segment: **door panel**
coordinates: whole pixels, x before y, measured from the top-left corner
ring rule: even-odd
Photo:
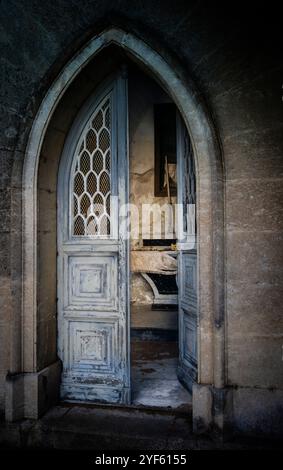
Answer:
[[[196,242],[195,219],[195,210],[190,209],[195,207],[196,200],[194,163],[192,148],[187,130],[180,116],[177,116],[177,154],[178,176],[178,202],[181,206],[178,215],[178,284],[179,290],[178,294],[179,304],[179,360],[178,375],[183,384],[191,391],[193,383],[197,381],[197,327],[198,323],[197,308],[197,261]],[[187,218],[188,210],[191,216],[189,222]],[[195,204],[188,208],[188,204]]]
[[[65,255],[66,271],[68,273],[64,280],[66,284],[64,290],[66,294],[65,309],[74,309],[95,310],[118,311],[117,287],[118,271],[117,261],[118,259],[117,255],[96,254],[95,256],[81,256],[81,254],[72,253],[72,254]]]
[[[181,289],[182,295],[180,300],[180,304],[181,308],[188,312],[195,313],[196,304],[197,300],[197,278],[196,265],[197,259],[196,255],[193,251],[189,251],[183,250],[181,253],[181,268],[182,272],[181,281],[182,282]]]
[[[125,75],[121,73],[107,83],[87,102],[76,119],[65,144],[60,167],[58,183],[58,354],[63,364],[61,387],[61,398],[65,400],[116,403],[128,403],[130,395],[130,368],[128,339],[129,335],[128,274],[128,248],[125,229],[118,218],[120,205],[128,202],[127,81]]]

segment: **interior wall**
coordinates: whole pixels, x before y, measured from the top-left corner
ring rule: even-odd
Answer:
[[[155,150],[154,133],[154,104],[161,103],[168,103],[173,102],[162,88],[150,77],[137,67],[131,66],[129,70],[129,151],[130,173],[130,203],[135,205],[138,209],[141,221],[142,204],[158,204],[162,205],[169,200],[165,197],[156,197],[154,193]],[[153,298],[152,290],[149,285],[139,273],[131,273],[131,301],[136,304],[152,304]],[[131,243],[131,250],[137,250],[142,247],[142,241],[143,235],[141,231],[141,222],[138,230],[136,226],[136,220],[132,217],[132,234],[139,232],[139,239],[132,238]],[[151,233],[145,233],[143,238],[152,238]],[[172,197],[172,203],[176,202],[176,198]],[[152,230],[152,219],[150,226]]]

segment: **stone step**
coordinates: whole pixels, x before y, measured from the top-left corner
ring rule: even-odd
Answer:
[[[178,330],[178,312],[175,310],[152,310],[150,305],[131,305],[131,329],[142,328],[160,329],[167,330]]]
[[[111,406],[105,407],[85,405],[63,404],[54,407],[39,420],[25,420],[13,423],[0,422],[0,449],[18,448],[47,450],[51,449],[66,450],[86,450],[100,453],[106,451],[123,451],[123,455],[130,450],[154,451],[163,450],[235,450],[250,449],[254,450],[267,449],[281,449],[283,445],[277,442],[257,439],[240,438],[229,441],[214,440],[207,436],[197,436],[192,433],[192,423],[191,414],[178,414],[171,412],[152,410],[144,410],[131,407],[117,407]]]
[[[195,439],[192,435],[191,418],[190,414],[183,415],[164,411],[139,409],[135,407],[118,407],[110,406],[106,407],[69,405],[55,406],[42,418],[36,421],[26,420],[21,423],[10,424],[6,429],[7,445],[9,441],[15,447],[65,449],[84,449],[97,451],[103,449],[113,450],[122,449],[186,449],[190,441]]]

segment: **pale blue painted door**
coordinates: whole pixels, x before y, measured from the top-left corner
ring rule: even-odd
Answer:
[[[179,206],[178,221],[178,291],[179,313],[179,361],[178,374],[179,378],[186,387],[191,391],[193,383],[197,381],[197,332],[198,320],[197,289],[197,258],[196,227],[196,189],[195,168],[193,150],[187,130],[181,117],[177,115],[177,155],[178,177],[178,202]]]
[[[106,83],[91,97],[80,112],[73,125],[65,144],[60,165],[58,181],[58,353],[63,365],[61,385],[61,399],[71,401],[118,403],[128,403],[130,398],[129,320],[128,289],[128,246],[125,229],[119,218],[119,209],[128,199],[128,178],[127,79],[122,72]]]

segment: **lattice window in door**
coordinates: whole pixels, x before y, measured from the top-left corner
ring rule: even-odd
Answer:
[[[195,209],[195,216],[196,214],[196,183],[195,166],[193,150],[192,144],[189,136],[187,131],[185,129],[184,142],[184,156],[185,154],[184,163],[184,180],[183,203],[183,221],[185,232],[189,231],[188,230],[187,221],[188,213],[188,205],[194,205]],[[196,219],[194,223],[196,230]]]
[[[72,189],[73,193],[73,204],[72,211],[73,221],[72,228],[73,236],[108,237],[111,232],[111,206],[110,202],[111,192],[111,97],[107,96],[95,111],[87,123],[80,139],[75,158],[75,168],[74,168]]]
[[[185,163],[185,177],[186,183],[185,185],[186,189],[185,194],[186,204],[196,204],[196,183],[195,170],[194,157],[192,145],[189,136],[186,131],[185,140],[185,156],[186,154]]]

